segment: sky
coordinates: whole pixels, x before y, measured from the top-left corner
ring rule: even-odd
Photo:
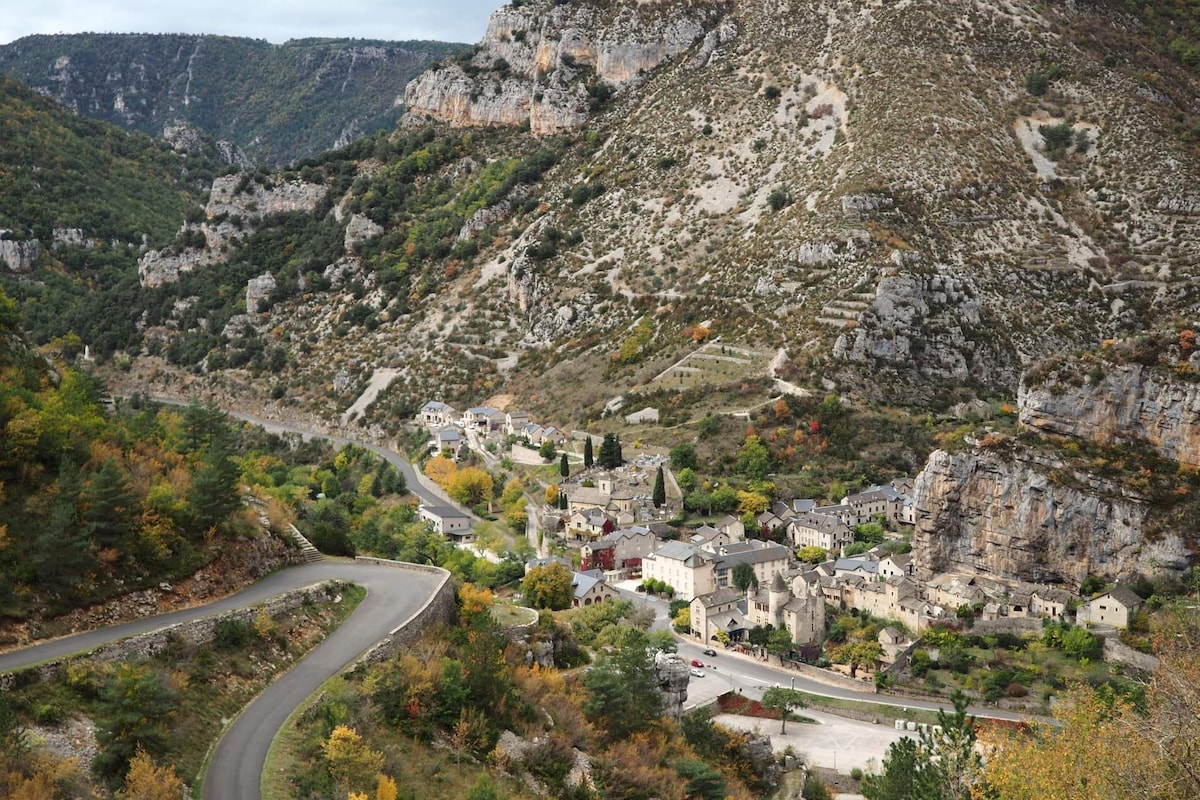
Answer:
[[[0,45],[30,34],[98,32],[105,33],[207,33],[256,38],[280,44],[288,39],[318,37],[406,40],[422,39],[474,43],[482,37],[489,14],[507,0],[188,0],[37,0],[22,4],[19,13],[0,13]]]

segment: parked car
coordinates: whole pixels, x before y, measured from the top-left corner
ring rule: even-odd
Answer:
[[[704,666],[703,662],[696,659],[692,659],[690,663],[692,667],[700,668]]]
[[[703,650],[703,654],[710,657],[714,657],[717,655],[716,651],[710,648],[708,648]]]
[[[695,668],[691,668],[690,672],[692,676],[702,678],[706,676],[703,670]]]

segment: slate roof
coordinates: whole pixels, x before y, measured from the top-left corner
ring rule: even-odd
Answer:
[[[1100,597],[1109,597],[1129,608],[1139,606],[1144,603],[1143,599],[1127,586],[1119,585]]]
[[[839,559],[835,562],[834,569],[838,571],[853,571],[860,570],[870,574],[875,574],[878,570],[878,563],[863,559],[856,559],[848,558],[846,559]]]
[[[432,506],[423,506],[422,509],[428,513],[436,516],[442,519],[461,518],[470,518],[469,514],[447,505],[436,505]]]

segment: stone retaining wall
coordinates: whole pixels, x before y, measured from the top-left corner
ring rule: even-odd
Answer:
[[[1119,663],[1146,672],[1152,672],[1158,667],[1159,661],[1156,656],[1138,651],[1122,643],[1114,637],[1110,637],[1103,640],[1103,657],[1105,661]]]
[[[327,581],[321,583],[285,592],[258,604],[168,626],[103,645],[82,655],[54,659],[24,670],[0,675],[0,689],[4,690],[59,679],[67,664],[79,660],[106,662],[119,662],[153,657],[164,650],[172,640],[181,640],[195,644],[204,644],[213,641],[221,622],[232,621],[252,625],[260,610],[264,609],[273,617],[295,609],[307,603],[331,601],[347,585],[341,581]]]
[[[976,620],[971,628],[965,631],[966,634],[1009,633],[1019,635],[1042,631],[1043,626],[1042,617],[1007,617],[987,620]]]
[[[785,662],[784,666],[810,678],[820,682],[865,693],[877,693],[877,689],[873,679],[868,681],[860,680],[814,666],[798,662]]]
[[[358,659],[355,666],[385,661],[416,641],[428,630],[438,624],[452,622],[456,613],[456,601],[453,583],[450,572],[438,567],[367,557],[356,557],[357,562],[369,563],[443,576],[443,580],[425,605],[390,633],[388,637],[371,648]]]

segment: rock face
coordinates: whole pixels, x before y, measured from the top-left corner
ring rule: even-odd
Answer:
[[[294,40],[278,46],[261,40],[205,35],[81,34],[25,37],[0,46],[0,70],[76,112],[153,135],[165,134],[174,144],[189,137],[188,126],[218,138],[217,151],[229,164],[247,161],[281,164],[344,144],[349,136],[393,126],[400,112],[393,102],[398,88],[459,45],[427,41],[393,42],[324,39]]]
[[[144,254],[139,260],[139,275],[142,286],[153,287],[177,281],[180,274],[200,267],[223,263],[226,257],[227,246],[244,235],[243,225],[251,224],[270,214],[299,211],[311,212],[327,193],[328,187],[298,180],[276,184],[263,185],[238,175],[226,175],[214,180],[205,212],[207,218],[201,223],[185,223],[181,231],[184,240],[190,242],[201,236],[205,242],[202,247],[193,244],[177,245]]]
[[[1098,380],[1064,380],[1055,375],[1033,387],[1023,380],[1018,396],[1021,424],[1036,430],[1093,442],[1107,446],[1140,442],[1149,443],[1162,457],[1192,466],[1200,466],[1200,384],[1179,379],[1163,370],[1135,364],[1104,364],[1095,374],[1104,373]]]
[[[683,705],[687,698],[687,688],[690,681],[690,667],[682,658],[675,654],[660,652],[655,655],[655,669],[659,690],[663,697],[663,714],[678,721],[681,717]]]
[[[246,309],[248,314],[258,313],[271,294],[276,288],[276,282],[274,278],[268,271],[250,279],[247,283],[246,294]]]
[[[1015,377],[1015,365],[979,340],[976,334],[983,326],[980,303],[973,288],[961,280],[939,272],[930,273],[889,273],[882,276],[877,284],[874,298],[861,315],[852,331],[840,335],[834,346],[834,356],[859,365],[874,364],[890,369],[900,369],[925,378],[962,383],[972,380],[989,383]],[[858,207],[870,207],[866,200],[857,197]]]
[[[32,269],[41,254],[41,244],[36,240],[19,241],[3,238],[9,231],[0,231],[0,259],[11,272],[26,272]]]
[[[517,7],[505,6],[492,14],[485,36],[470,60],[429,70],[407,85],[403,102],[410,112],[431,116],[460,126],[528,124],[535,135],[548,135],[583,124],[600,82],[618,90],[633,84],[661,64],[693,48],[718,24],[724,7],[717,3],[689,5],[625,1],[603,6],[555,3],[550,0],[540,0]],[[733,37],[733,29],[723,27],[724,36]],[[714,48],[721,40],[720,35],[711,42]]]
[[[1025,452],[1009,453],[1001,448],[975,448],[955,455],[936,450],[915,480],[913,495],[919,511],[913,552],[922,577],[952,571],[1034,582],[1078,584],[1091,573],[1113,580],[1160,569],[1185,569],[1188,562],[1187,547],[1177,534],[1165,534],[1150,541],[1145,528],[1150,507],[1140,498],[1122,495],[1118,487],[1097,477],[1065,471],[1064,464]]]

